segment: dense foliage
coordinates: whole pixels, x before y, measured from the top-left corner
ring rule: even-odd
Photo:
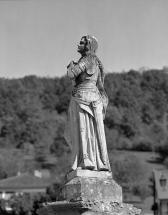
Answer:
[[[42,78],[34,76],[29,76],[19,79],[0,79],[0,146],[1,150],[0,155],[0,178],[10,177],[19,171],[22,172],[29,170],[44,168],[48,168],[60,174],[63,170],[67,171],[67,163],[63,159],[67,160],[67,156],[69,149],[63,137],[63,132],[67,117],[67,111],[71,93],[71,82],[67,77],[55,78]],[[168,74],[163,70],[151,70],[143,73],[132,71],[125,73],[110,73],[106,75],[105,84],[106,91],[109,97],[109,103],[105,120],[105,126],[108,150],[118,149],[123,149],[145,151],[155,151],[164,152],[163,148],[167,147],[168,141],[167,135],[168,127]],[[164,160],[168,156],[164,154]]]
[[[32,171],[35,169],[45,168],[50,169],[54,177],[62,176],[69,171],[69,149],[63,137],[64,126],[67,120],[67,115],[71,92],[71,82],[67,77],[55,78],[41,78],[34,76],[28,76],[21,79],[0,79],[0,179],[12,176],[19,172]],[[168,74],[165,70],[152,70],[142,73],[131,71],[127,73],[108,73],[105,80],[105,88],[109,98],[109,104],[107,110],[105,121],[105,127],[108,150],[110,155],[110,160],[114,178],[118,183],[129,187],[133,193],[139,196],[142,200],[150,194],[149,186],[142,179],[147,172],[144,167],[135,156],[119,156],[116,150],[154,151],[160,153],[162,160],[168,163]],[[11,199],[9,204],[13,211],[13,215],[23,215],[21,214],[33,215],[38,207],[39,203],[55,199],[55,190],[58,185],[54,184],[47,189],[46,195],[36,195],[34,196],[26,194]],[[4,210],[4,204],[2,199],[0,205],[0,213],[5,215],[9,214]]]
[[[113,150],[113,151],[110,155],[110,162],[113,174],[113,177],[115,181],[121,185],[123,189],[123,194],[125,190],[125,189],[129,189],[130,193],[130,197],[133,194],[137,196],[143,201],[144,201],[146,197],[150,196],[152,192],[151,185],[148,174],[149,174],[149,169],[145,166],[145,162],[144,160],[140,160],[136,155],[125,151]]]

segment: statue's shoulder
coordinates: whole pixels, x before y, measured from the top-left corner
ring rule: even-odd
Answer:
[[[78,60],[78,64],[85,64],[85,67],[88,63],[88,58],[85,56],[86,57],[82,57]]]
[[[84,71],[88,72],[86,73],[90,75],[94,74],[98,67],[98,66],[97,62],[95,58],[91,56],[85,56],[81,58],[80,58],[78,62],[78,64],[82,66],[83,68],[83,66],[87,69]]]

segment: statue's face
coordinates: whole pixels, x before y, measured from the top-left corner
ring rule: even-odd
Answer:
[[[84,37],[82,37],[79,43],[77,51],[81,54],[85,53],[86,49],[86,41]]]

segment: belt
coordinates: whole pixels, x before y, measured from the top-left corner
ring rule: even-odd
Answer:
[[[88,80],[81,83],[78,83],[74,86],[75,88],[87,86],[86,87],[92,86],[90,87],[95,87],[96,85],[96,81]]]

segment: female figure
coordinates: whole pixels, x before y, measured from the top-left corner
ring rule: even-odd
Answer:
[[[89,36],[83,36],[78,46],[78,51],[81,55],[81,57],[77,63],[72,61],[67,67],[67,75],[72,81],[74,86],[70,103],[69,110],[69,118],[67,126],[66,125],[64,136],[69,145],[71,149],[71,160],[72,170],[81,169],[86,169],[98,171],[111,171],[108,156],[103,121],[108,101],[108,99],[103,87],[105,74],[102,63],[95,54],[98,47],[98,43],[96,38],[92,36],[88,35]]]

